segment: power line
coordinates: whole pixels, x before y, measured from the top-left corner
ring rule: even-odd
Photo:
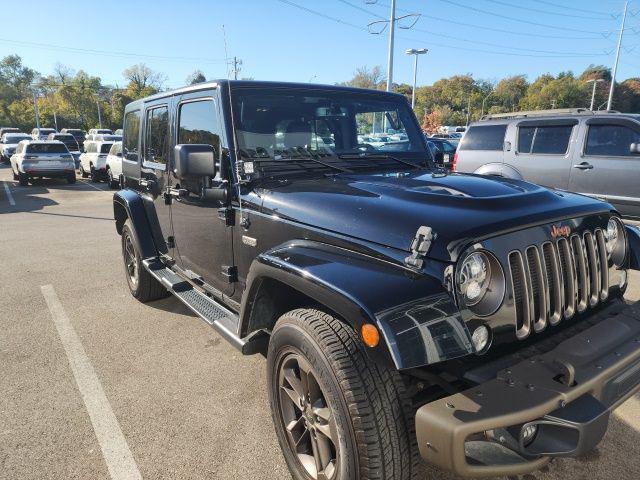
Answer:
[[[596,36],[571,36],[563,35],[543,34],[531,32],[527,32],[504,29],[469,23],[453,20],[449,18],[440,17],[424,13],[420,13],[422,17],[455,25],[474,28],[489,31],[514,35],[529,37],[552,39],[571,40],[598,40],[602,39],[601,33]],[[379,2],[373,5],[386,8],[388,7],[384,4]],[[398,9],[399,11],[403,11],[402,9]]]
[[[516,5],[505,1],[497,0],[486,0],[484,1],[508,7],[527,11],[531,12],[558,16],[571,18],[586,19],[601,21],[607,21],[614,20],[614,17],[607,18],[564,13],[555,12],[551,12],[547,10],[533,8],[520,5]]]
[[[535,58],[567,58],[567,55],[552,55],[542,54],[544,55],[520,53],[495,51],[483,49],[478,49],[463,47],[458,47],[431,41],[425,43],[423,39],[414,38],[403,36],[396,37],[414,42],[423,42],[430,46],[435,46],[451,50],[476,52],[486,54]],[[289,0],[276,0],[280,2],[305,11],[309,13],[362,31],[367,31],[367,29],[365,28],[342,20],[303,6]]]
[[[507,46],[500,44],[469,39],[441,33],[436,34],[436,33],[423,29],[413,28],[414,31],[423,33],[427,35],[436,36],[442,38],[446,38],[467,43],[483,45],[505,49],[533,53],[543,53],[553,55],[571,57],[588,57],[603,56],[607,54],[603,53],[594,53],[572,52],[568,52],[548,50],[540,50],[527,48]],[[376,14],[347,0],[337,0],[340,2],[363,12],[378,18],[384,18]]]
[[[544,0],[532,0],[534,2],[554,7],[559,9],[563,9],[580,12],[600,15],[607,16],[612,16],[610,13],[598,11],[583,9],[577,8],[573,6],[569,7]]]
[[[576,29],[564,26],[559,26],[530,21],[493,12],[473,7],[468,5],[462,4],[452,0],[438,0],[440,1],[457,7],[484,14],[517,22],[541,27],[565,31],[571,31],[581,33],[600,35],[604,36],[606,39],[612,32],[599,32],[588,30]]]
[[[58,45],[40,43],[0,38],[0,43],[3,43],[49,50],[64,51],[75,53],[97,54],[115,57],[128,57],[154,59],[162,60],[181,61],[209,63],[224,63],[224,59],[218,59],[191,57],[169,56],[154,55],[126,52],[110,51],[90,49]]]

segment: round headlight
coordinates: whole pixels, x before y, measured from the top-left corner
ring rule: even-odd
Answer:
[[[463,262],[460,270],[459,279],[460,290],[464,297],[466,305],[473,306],[482,300],[487,290],[491,276],[491,269],[489,261],[486,255],[480,252],[476,252],[469,255]]]
[[[626,254],[626,242],[623,227],[620,221],[613,217],[609,219],[606,230],[604,233],[606,250],[608,257],[616,266],[620,266],[623,264]]]
[[[489,329],[485,325],[481,325],[475,329],[472,335],[472,342],[474,346],[476,353],[482,353],[486,350],[489,343],[490,337]]]

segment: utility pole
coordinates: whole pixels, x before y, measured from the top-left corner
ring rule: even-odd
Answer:
[[[238,81],[238,75],[241,69],[240,68],[243,62],[235,56],[234,56],[232,61],[233,65],[234,79]]]
[[[607,110],[611,110],[612,106],[613,96],[615,87],[615,83],[618,65],[620,53],[621,46],[624,32],[628,6],[628,0],[625,1],[623,16],[622,20],[616,52],[615,62],[613,70],[609,94],[607,105]]]
[[[396,15],[396,0],[391,0],[391,10],[389,24],[389,42],[388,53],[387,80],[386,91],[389,92],[392,90],[393,74],[393,66],[394,44],[395,29]]]
[[[467,127],[470,123],[470,117],[471,99],[471,95],[470,93],[468,100],[467,113],[466,125]]]
[[[586,84],[592,82],[593,84],[592,94],[591,98],[590,107],[590,111],[594,110],[595,99],[596,89],[597,83],[604,82],[604,79],[590,79],[592,80],[587,80]]]
[[[39,111],[37,103],[37,96],[35,91],[33,91],[34,112],[35,112],[36,126],[39,130],[40,126],[40,122]]]
[[[57,118],[56,112],[54,109],[53,114],[54,118],[54,122],[55,130],[58,131]]]
[[[96,102],[98,113],[99,127],[102,128],[102,122],[101,111],[98,97],[96,97]]]
[[[481,113],[481,119],[484,115],[485,107],[486,100],[494,93],[493,89],[487,96],[485,96],[482,102]]]

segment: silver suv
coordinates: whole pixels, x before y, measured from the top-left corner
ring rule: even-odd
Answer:
[[[616,112],[594,112],[583,109],[522,112],[487,116],[472,124],[464,136],[458,148],[454,165],[456,171],[500,176],[525,180],[546,186],[590,195],[610,202],[624,215],[631,218],[640,218],[640,125],[640,115],[624,114]]]

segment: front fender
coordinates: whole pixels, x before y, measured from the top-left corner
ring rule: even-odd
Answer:
[[[128,217],[131,221],[141,254],[145,258],[156,257],[158,253],[150,225],[144,199],[138,192],[129,189],[125,189],[114,193],[113,200],[114,216],[117,232],[121,235],[123,226]]]
[[[287,285],[336,313],[359,333],[363,323],[375,323],[383,335],[383,341],[376,347],[367,349],[370,356],[377,360],[391,360],[397,369],[408,369],[435,363],[473,353],[471,338],[455,304],[443,285],[443,274],[446,264],[430,261],[426,268],[429,273],[417,273],[396,264],[330,245],[309,241],[293,241],[264,253],[255,259],[250,269],[241,309],[241,333],[250,334],[249,319],[263,279],[272,279]]]
[[[640,270],[640,227],[632,225],[626,224],[626,231],[628,239],[629,249],[629,269]]]

